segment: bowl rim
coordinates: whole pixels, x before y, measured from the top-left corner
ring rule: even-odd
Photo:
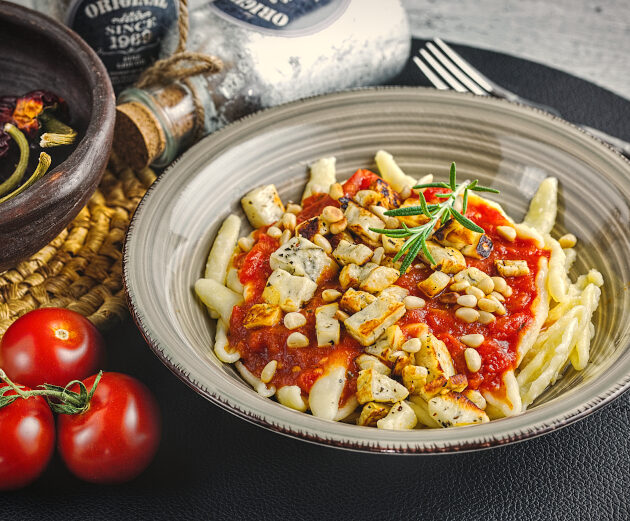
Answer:
[[[481,426],[459,427],[454,431],[471,433],[464,442],[442,441],[438,443],[419,440],[400,440],[391,445],[344,439],[342,435],[328,433],[329,437],[323,437],[314,432],[308,432],[305,427],[300,428],[272,421],[256,410],[245,410],[219,393],[214,393],[192,379],[190,373],[167,356],[160,344],[145,324],[142,311],[135,305],[133,289],[129,285],[130,275],[130,246],[136,225],[153,193],[169,174],[173,172],[184,156],[192,156],[193,152],[227,136],[237,135],[242,126],[277,109],[297,107],[303,104],[326,99],[337,100],[342,97],[365,93],[378,95],[379,92],[421,92],[428,96],[461,98],[468,97],[482,103],[510,106],[514,110],[536,115],[561,126],[568,132],[596,142],[598,148],[605,150],[630,168],[630,160],[601,140],[566,120],[536,108],[502,99],[452,91],[438,91],[429,87],[411,86],[377,86],[345,90],[333,93],[308,97],[256,112],[240,119],[204,138],[171,164],[149,188],[139,203],[128,228],[123,248],[123,284],[129,310],[133,320],[149,347],[168,369],[193,390],[224,410],[251,423],[292,438],[336,448],[368,453],[407,455],[429,455],[466,452],[488,449],[523,441],[563,428],[589,415],[630,389],[630,371],[626,372],[604,390],[573,407],[546,420],[539,419],[531,425],[507,428],[500,434],[474,435]],[[494,420],[485,425],[501,424],[529,416],[538,411],[538,417],[545,408],[545,404],[513,417]],[[618,359],[618,366],[630,364],[630,348]],[[596,382],[591,380],[576,395],[585,395]],[[334,421],[331,425],[344,425]],[[314,418],[304,413],[300,413],[310,418]],[[327,421],[315,418],[318,422]],[[274,418],[278,422],[284,419]]]
[[[61,163],[53,168],[38,182],[17,196],[0,205],[0,227],[4,228],[17,218],[24,221],[46,214],[80,186],[90,185],[90,189],[84,192],[80,199],[82,203],[77,209],[77,213],[96,188],[104,170],[106,159],[102,168],[76,168],[81,164],[95,158],[90,155],[90,150],[110,150],[113,136],[115,113],[115,95],[106,68],[96,53],[78,34],[59,22],[37,11],[4,0],[0,0],[0,19],[24,28],[24,30],[36,33],[53,42],[73,59],[73,63],[78,70],[87,80],[87,87],[92,93],[91,116],[82,138],[68,157]],[[37,200],[37,204],[30,206],[26,203],[31,200]],[[64,175],[56,176],[50,175],[62,171]]]

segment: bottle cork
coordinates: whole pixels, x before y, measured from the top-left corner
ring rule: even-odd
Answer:
[[[113,147],[116,154],[128,164],[133,170],[140,170],[146,167],[162,154],[166,145],[166,139],[164,131],[157,117],[143,104],[136,102],[128,102],[117,105]]]

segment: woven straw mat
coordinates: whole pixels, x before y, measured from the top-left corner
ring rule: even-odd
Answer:
[[[120,322],[127,314],[122,279],[122,247],[126,231],[135,208],[146,191],[155,179],[155,174],[149,167],[137,173],[127,168],[113,154],[99,186],[86,205],[72,222],[50,243],[27,260],[0,274],[0,338],[14,321],[27,312],[40,307],[60,307],[74,310],[85,316],[102,331]]]

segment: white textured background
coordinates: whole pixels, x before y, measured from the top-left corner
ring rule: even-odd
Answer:
[[[568,72],[599,85],[630,99],[630,0],[401,0],[409,15],[412,34],[417,37],[424,38],[440,37],[445,40],[522,57]]]

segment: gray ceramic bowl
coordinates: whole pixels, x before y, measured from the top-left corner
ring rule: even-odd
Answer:
[[[124,276],[131,310],[138,325],[155,354],[188,385],[214,403],[247,420],[282,433],[315,442],[357,450],[403,453],[430,453],[478,449],[513,442],[548,432],[589,414],[630,386],[630,321],[625,317],[630,303],[630,242],[627,235],[630,223],[630,163],[578,129],[546,114],[499,100],[417,88],[390,88],[340,93],[293,103],[254,115],[208,137],[185,154],[151,188],[142,201],[131,224],[124,253]],[[336,155],[340,177],[347,177],[359,167],[374,168],[373,155],[379,147],[391,152],[405,171],[415,177],[431,172],[447,178],[450,161],[456,161],[459,179],[479,178],[481,183],[500,189],[503,206],[516,220],[521,218],[541,179],[553,174],[560,182],[559,216],[554,234],[571,231],[579,238],[579,256],[573,271],[579,274],[594,266],[604,274],[603,296],[595,318],[596,334],[588,367],[580,373],[571,369],[523,415],[475,426],[438,430],[386,431],[327,421],[283,407],[272,400],[261,398],[239,378],[231,366],[220,363],[211,351],[215,325],[193,293],[193,283],[202,274],[206,257],[220,223],[230,211],[242,214],[238,199],[249,190],[264,183],[276,183],[284,199],[298,199],[307,177],[307,164],[323,156]]]
[[[107,72],[95,52],[75,33],[59,23],[37,12],[0,0],[0,95],[21,95],[33,90],[49,90],[65,99],[70,109],[71,124],[79,133],[80,139],[71,154],[61,164],[53,164],[47,175],[22,193],[0,205],[0,272],[39,250],[54,238],[75,217],[97,187],[107,162],[111,145],[115,113],[115,99]]]

